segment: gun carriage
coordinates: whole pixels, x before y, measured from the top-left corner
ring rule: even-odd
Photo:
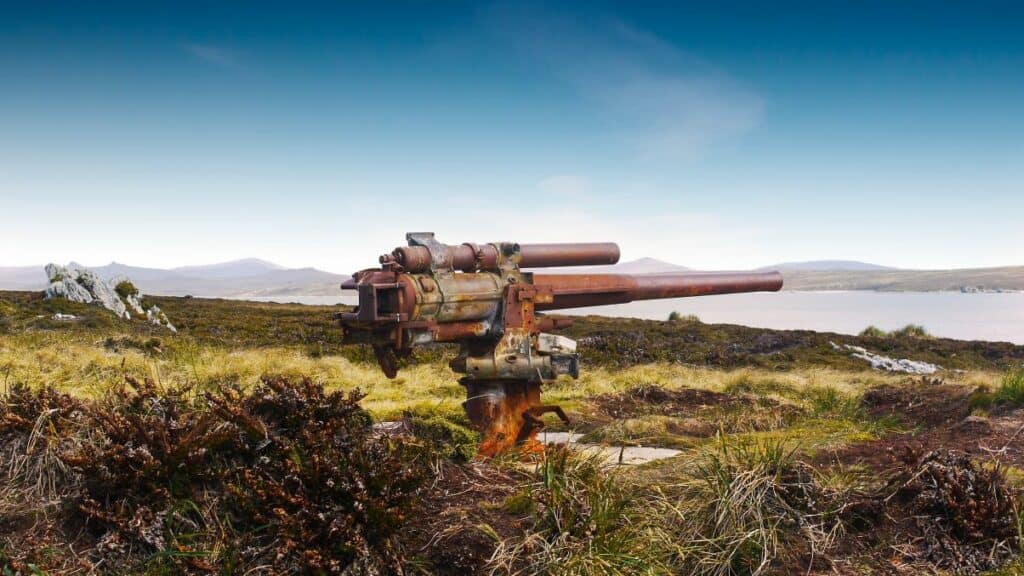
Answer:
[[[409,355],[413,347],[433,342],[459,343],[460,350],[449,366],[462,376],[460,382],[468,391],[464,407],[472,424],[482,433],[481,455],[495,455],[523,445],[532,446],[545,414],[552,413],[569,422],[561,408],[541,403],[541,386],[563,375],[579,377],[579,358],[574,340],[550,332],[572,325],[569,317],[549,315],[549,311],[643,300],[780,290],[783,282],[778,272],[693,272],[651,275],[534,273],[524,269],[617,264],[620,252],[614,243],[522,244],[503,242],[479,244],[444,245],[430,233],[409,233],[408,244],[380,257],[380,267],[357,272],[341,288],[358,292],[358,307],[352,312],[339,315],[345,343],[370,344],[383,371],[390,379],[397,375],[399,358]]]

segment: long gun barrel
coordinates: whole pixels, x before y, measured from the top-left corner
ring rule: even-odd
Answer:
[[[780,290],[783,282],[781,274],[774,272],[753,273],[745,272],[688,272],[684,273],[637,275],[603,274],[534,274],[533,284],[552,288],[553,302],[536,305],[536,310],[542,311],[624,303],[641,300],[676,298]]]
[[[444,245],[430,233],[409,233],[408,244],[380,257],[381,267],[359,271],[341,287],[358,291],[359,304],[355,311],[339,315],[346,343],[371,344],[386,376],[396,376],[399,358],[408,355],[414,346],[436,342],[459,342],[461,351],[449,365],[464,376],[460,381],[467,389],[466,413],[484,435],[483,454],[494,454],[532,440],[541,425],[540,416],[551,411],[566,419],[560,408],[540,404],[540,384],[563,375],[578,377],[579,359],[573,340],[545,332],[569,326],[571,319],[541,314],[546,311],[655,299],[780,290],[783,278],[776,272],[696,272],[643,275],[607,274],[549,274],[526,272],[526,268],[616,264],[620,248],[612,243],[564,244],[528,244],[506,243]]]

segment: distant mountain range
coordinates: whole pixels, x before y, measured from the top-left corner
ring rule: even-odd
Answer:
[[[305,296],[340,296],[339,284],[349,277],[312,268],[288,268],[262,260],[251,258],[215,264],[164,269],[139,267],[114,262],[91,269],[104,278],[128,277],[146,294],[232,298],[282,298]],[[815,261],[782,263],[756,269],[782,271],[786,290],[954,291],[1024,290],[1024,266],[950,270],[903,270],[863,262],[842,260]],[[609,266],[550,269],[544,271],[565,273],[574,272],[644,274],[659,274],[690,271],[687,267],[651,258],[643,258]],[[47,284],[43,265],[24,267],[0,267],[0,290],[43,290]]]
[[[822,260],[818,261],[790,262],[757,268],[756,271],[780,270],[784,279],[784,290],[800,291],[859,290],[874,291],[1024,291],[1024,266],[939,270],[905,270],[863,262],[843,260]],[[627,273],[662,273],[688,270],[687,268],[647,258],[612,267],[604,267],[608,270],[628,268]]]
[[[864,262],[847,260],[819,260],[817,261],[789,262],[759,268],[756,270],[763,271],[777,270],[780,271],[868,271],[899,270],[896,268],[878,265]]]
[[[330,284],[337,294],[339,284],[348,277],[311,268],[289,269],[270,262],[257,259],[245,259],[215,264],[164,269],[131,266],[114,262],[91,269],[105,279],[127,277],[145,294],[178,296],[189,295],[208,297],[236,298],[285,294],[302,294],[308,286]],[[13,290],[42,290],[48,283],[42,266],[0,268],[0,289]]]

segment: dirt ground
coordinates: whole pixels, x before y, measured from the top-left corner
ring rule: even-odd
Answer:
[[[965,387],[933,381],[923,380],[910,385],[900,387],[888,386],[868,391],[862,398],[862,403],[870,412],[873,417],[894,416],[912,429],[908,432],[890,435],[876,442],[858,443],[820,454],[816,457],[819,462],[834,462],[846,465],[864,465],[881,472],[899,464],[915,461],[927,452],[941,448],[958,450],[979,459],[1017,468],[1024,467],[1024,409],[993,410],[986,416],[972,416],[969,401],[972,391]]]
[[[433,573],[443,575],[475,573],[483,568],[495,550],[495,536],[510,539],[523,532],[529,521],[529,514],[518,513],[507,503],[513,501],[523,477],[522,473],[511,467],[502,468],[488,462],[471,462],[461,466],[440,459],[435,465],[435,475],[433,481],[422,493],[414,516],[409,517],[401,532],[400,540],[411,557],[428,565]],[[493,532],[483,528],[488,525]]]

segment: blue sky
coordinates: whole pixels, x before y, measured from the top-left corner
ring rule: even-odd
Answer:
[[[433,230],[446,242],[617,240],[626,259],[649,256],[702,268],[747,268],[779,261],[844,258],[915,268],[1024,265],[1024,9],[1011,3],[870,2],[748,3],[463,3],[339,4],[143,3],[2,3],[0,21],[0,266],[58,261],[173,266],[256,256],[288,265],[347,271],[374,263],[377,254],[401,243],[407,230]]]

